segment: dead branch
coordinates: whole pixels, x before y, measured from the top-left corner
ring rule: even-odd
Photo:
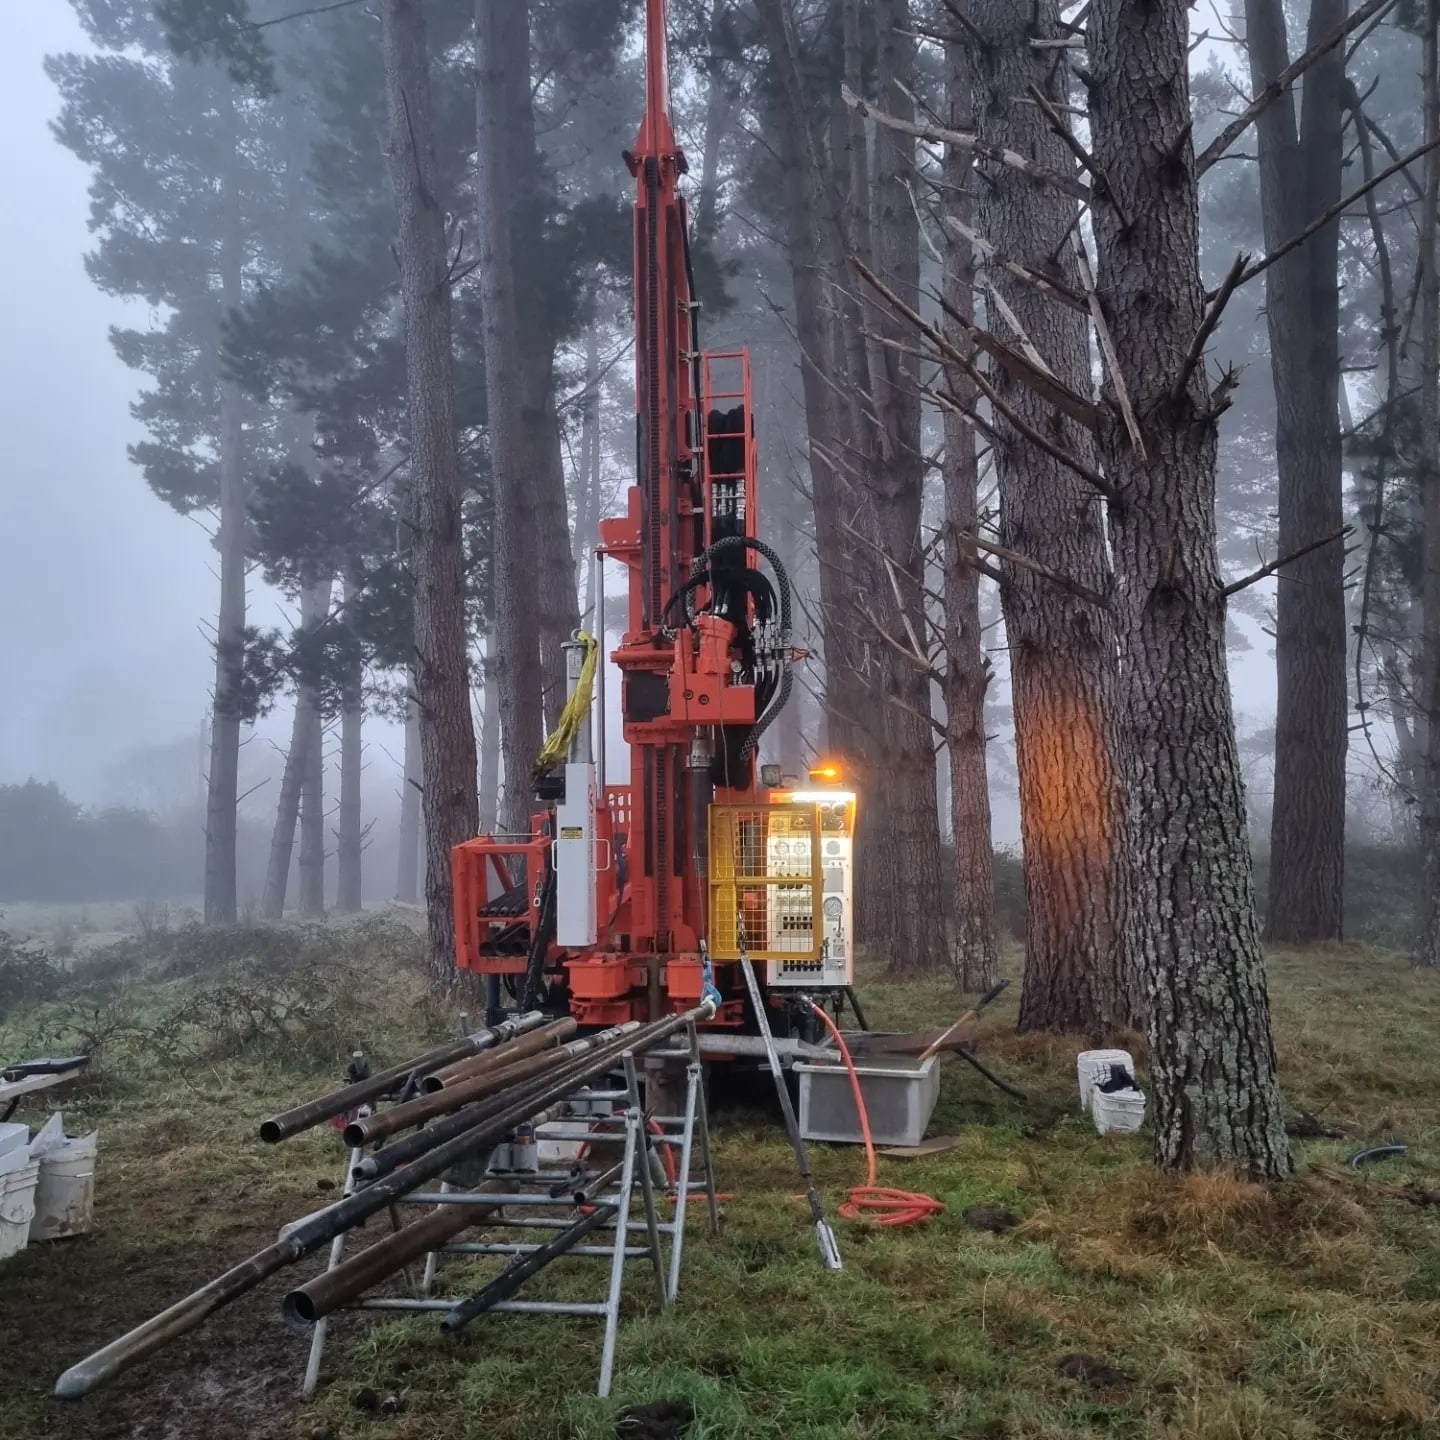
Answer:
[[[1053,372],[1034,345],[1015,313],[995,286],[987,281],[985,288],[990,301],[1018,338],[1026,356],[1036,367],[1052,378],[1056,378]]]
[[[1040,562],[1000,544],[985,539],[971,532],[960,532],[959,538],[1016,567],[1027,570],[1055,584],[1073,595],[1101,608],[1109,608],[1109,600],[1100,592],[1054,570]]]
[[[1305,52],[1287,67],[1251,101],[1241,113],[1227,125],[1196,159],[1195,170],[1197,179],[1204,174],[1249,127],[1260,113],[1283,94],[1295,80],[1356,29],[1392,6],[1396,0],[1365,0],[1333,33]]]
[[[1029,96],[1035,105],[1039,108],[1055,134],[1089,173],[1097,184],[1102,186],[1106,183],[1104,173],[1097,162],[1073,134],[1064,119],[1037,84],[1032,83],[1027,87]]]
[[[1222,594],[1228,598],[1275,573],[1284,566],[1337,540],[1342,540],[1353,533],[1353,527],[1347,525],[1340,530],[1308,544],[1263,566],[1243,578],[1224,587]]]
[[[1440,137],[1432,137],[1414,150],[1402,160],[1375,175],[1358,188],[1328,208],[1295,235],[1272,252],[1247,268],[1239,283],[1247,283],[1304,243],[1315,233],[1338,218],[1355,202],[1363,198],[1379,185],[1440,145]]]
[[[919,124],[879,111],[856,95],[848,86],[842,86],[841,95],[844,102],[862,116],[886,127],[931,143],[947,145],[1008,166],[1021,172],[1037,182],[1050,184],[1074,198],[1088,202],[1092,196],[1089,187],[1072,177],[1050,171],[1017,152],[982,141],[977,136],[935,126]]]
[[[1043,276],[1005,255],[971,227],[954,216],[945,216],[943,222],[969,243],[989,264],[998,266],[1011,275],[1041,292],[1049,294],[1074,309],[1083,311],[1087,308],[1084,298],[1056,280]]]
[[[1117,401],[1135,454],[1142,462],[1147,458],[1140,430],[1096,288],[1096,284],[1082,237],[1077,229],[1071,231],[1071,239],[1083,288],[1085,292],[1091,316],[1116,395]]]
[[[1201,362],[1206,345],[1217,327],[1226,304],[1240,283],[1250,257],[1241,252],[1236,257],[1219,289],[1211,301],[1192,341],[1170,394],[1171,405],[1178,405],[1188,386],[1193,371]]]

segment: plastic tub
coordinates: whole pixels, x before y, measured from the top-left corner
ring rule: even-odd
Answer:
[[[23,1250],[27,1246],[30,1227],[35,1211],[35,1199],[39,1170],[39,1159],[29,1159],[28,1152],[16,1150],[5,1156],[5,1163],[18,1156],[24,1161],[5,1170],[0,1176],[0,1260],[6,1259]]]
[[[1130,1133],[1140,1129],[1145,1118],[1146,1096],[1137,1089],[1129,1089],[1108,1093],[1097,1089],[1092,1092],[1092,1117],[1098,1134]]]
[[[39,1155],[39,1173],[29,1237],[31,1241],[60,1239],[85,1233],[91,1228],[93,1213],[95,1162],[98,1131],[87,1136],[65,1140]]]
[[[28,1146],[30,1135],[29,1125],[23,1123],[13,1122],[0,1123],[0,1157],[14,1150]]]
[[[1116,1064],[1123,1065],[1130,1074],[1134,1075],[1134,1063],[1130,1053],[1117,1049],[1099,1049],[1081,1052],[1077,1058],[1077,1077],[1079,1089],[1080,1109],[1089,1114],[1091,1107],[1091,1096],[1096,1083],[1105,1079],[1111,1066]]]
[[[896,1057],[883,1065],[855,1064],[874,1142],[878,1145],[918,1145],[923,1138],[939,1096],[940,1074],[937,1055],[921,1061]],[[848,1072],[842,1064],[797,1062],[792,1067],[799,1080],[799,1126],[805,1140],[852,1144],[864,1143]]]

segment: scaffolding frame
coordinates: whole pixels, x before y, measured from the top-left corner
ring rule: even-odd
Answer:
[[[656,1300],[663,1311],[678,1298],[688,1205],[692,1191],[704,1191],[709,1233],[719,1234],[720,1222],[698,1034],[693,1022],[687,1028],[685,1110],[679,1117],[646,1116],[633,1050],[620,1056],[623,1086],[602,1090],[580,1085],[562,1101],[566,1114],[495,1148],[485,1159],[485,1177],[510,1185],[508,1192],[453,1189],[448,1185],[403,1195],[398,1204],[416,1206],[468,1204],[486,1207],[481,1232],[556,1232],[533,1240],[455,1240],[427,1254],[423,1278],[408,1296],[360,1298],[343,1309],[373,1312],[439,1313],[453,1329],[483,1314],[563,1315],[604,1320],[598,1396],[606,1399],[612,1387],[626,1260],[649,1261]],[[569,1257],[609,1260],[606,1293],[599,1300],[565,1301],[513,1299],[514,1292],[557,1260]],[[508,1264],[467,1297],[446,1298],[433,1295],[442,1255],[508,1257]],[[536,1142],[621,1144],[621,1161],[600,1172],[546,1170],[539,1162]],[[328,1332],[328,1314],[314,1321],[302,1390],[307,1398],[316,1388]],[[674,1152],[678,1141],[679,1157],[673,1181],[668,1180],[658,1153],[663,1146]],[[344,1258],[345,1233],[332,1241],[325,1269],[334,1270]],[[351,1194],[362,1149],[350,1150],[343,1190]],[[658,1212],[662,1192],[674,1205],[673,1219],[665,1222]],[[640,1191],[641,1217],[631,1218],[636,1188]],[[510,1211],[562,1210],[564,1214],[506,1214]],[[587,1237],[608,1232],[608,1240],[587,1242]]]

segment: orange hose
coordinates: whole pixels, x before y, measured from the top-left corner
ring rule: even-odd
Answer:
[[[944,1204],[926,1195],[877,1185],[877,1159],[857,1071],[845,1040],[834,1020],[817,1004],[811,1008],[826,1025],[835,1039],[848,1073],[860,1123],[867,1157],[867,1184],[850,1188],[847,1202],[839,1208],[841,1218],[870,1220],[885,1227],[901,1227],[919,1224],[943,1212]]]

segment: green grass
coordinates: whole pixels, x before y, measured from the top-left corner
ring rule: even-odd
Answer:
[[[1074,1107],[1074,1040],[1014,1035],[1012,993],[985,1022],[985,1055],[1032,1097],[1022,1106],[951,1061],[931,1131],[961,1137],[954,1151],[923,1162],[882,1161],[881,1182],[931,1193],[947,1211],[925,1228],[887,1232],[839,1222],[844,1272],[822,1271],[783,1134],[768,1113],[736,1109],[716,1116],[718,1182],[733,1193],[718,1240],[693,1215],[678,1306],[660,1313],[638,1264],[630,1271],[613,1397],[594,1400],[600,1333],[595,1321],[482,1317],[457,1342],[430,1317],[342,1322],[316,1399],[290,1411],[307,1347],[279,1327],[275,1286],[217,1316],[218,1339],[126,1376],[114,1411],[104,1391],[80,1410],[58,1410],[42,1395],[58,1368],[274,1236],[274,1225],[324,1203],[316,1182],[339,1174],[339,1142],[323,1131],[268,1149],[252,1137],[262,1114],[319,1088],[339,1057],[301,1070],[283,1046],[173,1064],[118,1055],[78,1121],[103,1127],[96,1236],[73,1247],[26,1253],[0,1274],[0,1438],[138,1433],[147,1393],[161,1415],[194,1369],[237,1343],[257,1357],[247,1374],[279,1375],[263,1404],[284,1435],[350,1440],[530,1440],[609,1437],[626,1406],[683,1397],[695,1408],[690,1440],[934,1440],[938,1437],[1172,1437],[1176,1440],[1318,1440],[1322,1437],[1440,1437],[1440,1216],[1394,1193],[1405,1185],[1440,1186],[1440,988],[1392,955],[1351,946],[1271,957],[1273,1003],[1288,1103],[1346,1128],[1345,1140],[1296,1143],[1297,1179],[1273,1190],[1212,1176],[1165,1180],[1149,1166],[1148,1137],[1099,1137]],[[416,979],[375,955],[363,963],[372,1005],[354,1015],[378,1061],[416,1050],[440,1020],[417,1006]],[[861,992],[876,1027],[941,1023],[961,1007],[945,980],[894,984],[867,973]],[[596,1295],[603,1283],[600,1262],[578,1260],[554,1267],[525,1292],[537,1296]],[[812,1147],[831,1213],[864,1172],[859,1150]],[[128,979],[143,1013],[158,1016],[204,978],[145,975]],[[1072,1352],[1092,1353],[1135,1378],[1098,1392],[1056,1370]],[[962,1212],[980,1202],[1009,1205],[1022,1223],[1004,1237],[971,1230]],[[1355,1148],[1394,1137],[1412,1149],[1361,1177],[1342,1164]],[[351,1402],[361,1386],[404,1397],[401,1415],[363,1414]],[[223,1392],[191,1434],[259,1434],[225,1427],[234,1401]],[[462,1292],[478,1266],[449,1268],[447,1288]],[[88,1295],[85,1308],[56,1302],[67,1285]],[[22,1015],[0,1030],[1,1054],[26,1022]],[[15,1298],[40,1308],[30,1325],[16,1321]]]

